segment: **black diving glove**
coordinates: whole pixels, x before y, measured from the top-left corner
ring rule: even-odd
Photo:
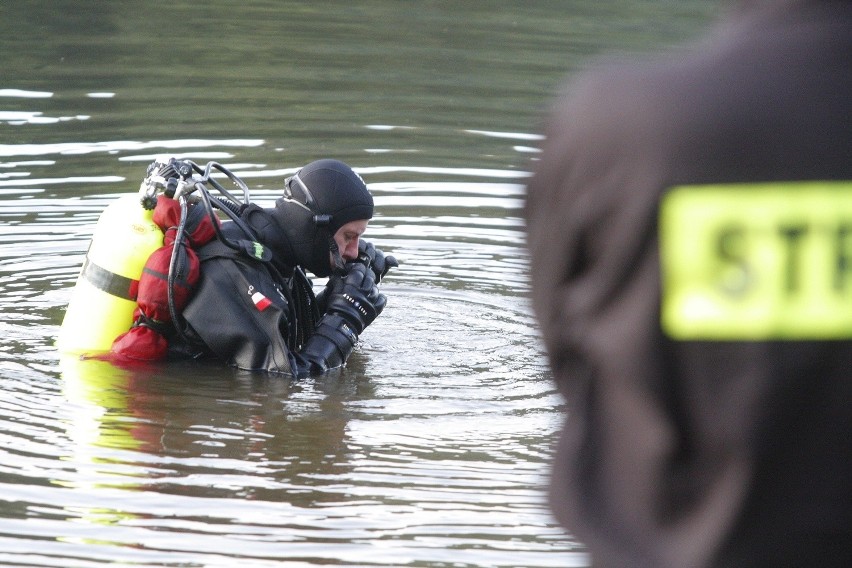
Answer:
[[[357,342],[358,336],[382,311],[386,303],[386,297],[378,292],[375,282],[375,275],[366,265],[359,262],[346,263],[346,272],[326,290],[329,294],[327,311],[318,324],[314,333],[308,340],[298,355],[302,363],[298,375],[318,374],[343,365]]]
[[[296,357],[298,363],[294,368],[297,376],[314,375],[321,374],[343,365],[359,339],[357,334],[343,317],[335,314],[326,314],[319,322],[314,332],[307,341]]]
[[[360,334],[383,310],[387,300],[385,296],[378,291],[375,274],[366,265],[359,262],[346,263],[346,270],[341,281],[337,282],[327,300],[327,313],[341,316]]]
[[[380,249],[375,248],[373,244],[362,239],[359,242],[359,252],[358,261],[363,263],[370,267],[375,275],[375,283],[379,284],[386,274],[393,268],[399,266],[397,259],[391,255],[387,255]]]

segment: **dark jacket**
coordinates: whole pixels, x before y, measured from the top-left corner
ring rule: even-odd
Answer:
[[[534,305],[555,379],[569,407],[553,470],[551,498],[555,514],[590,550],[596,567],[849,566],[852,537],[852,330],[820,336],[822,322],[804,322],[815,329],[815,337],[797,337],[795,325],[783,338],[771,324],[754,338],[732,333],[680,335],[663,328],[660,314],[670,291],[661,285],[660,207],[673,187],[699,193],[706,184],[719,184],[738,193],[799,181],[845,180],[839,193],[852,192],[852,4],[846,1],[775,2],[737,15],[696,48],[644,63],[604,68],[576,79],[550,115],[542,154],[528,188],[527,217]],[[695,256],[710,258],[714,253],[696,242]],[[743,223],[774,217],[759,211]],[[727,208],[737,214],[734,199]]]

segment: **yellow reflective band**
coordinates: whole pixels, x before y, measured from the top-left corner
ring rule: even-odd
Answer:
[[[662,199],[659,222],[660,258],[662,275],[661,324],[666,335],[679,340],[792,340],[852,338],[852,181],[837,182],[798,182],[689,186],[674,187]]]

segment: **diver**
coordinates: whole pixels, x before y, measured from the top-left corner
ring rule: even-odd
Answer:
[[[240,369],[269,371],[298,377],[319,374],[344,365],[360,335],[384,309],[387,300],[377,286],[390,269],[399,265],[395,259],[361,238],[373,215],[374,201],[362,178],[341,160],[323,159],[307,164],[286,180],[284,194],[271,209],[248,203],[241,208],[238,219],[221,223],[221,238],[214,238],[197,250],[201,268],[199,282],[176,325],[178,333],[169,340],[170,353],[214,357]],[[317,296],[305,271],[329,281]],[[257,249],[229,246],[228,242],[251,242]]]

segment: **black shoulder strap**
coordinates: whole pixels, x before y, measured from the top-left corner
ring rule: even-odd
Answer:
[[[294,311],[294,334],[297,348],[305,344],[307,340],[314,332],[320,317],[315,296],[311,282],[300,268],[296,267],[293,272],[293,277],[291,282]]]
[[[229,258],[246,260],[247,259],[259,262],[270,262],[272,259],[272,251],[259,242],[242,239],[230,241],[237,247],[233,248],[216,239],[203,246],[197,253],[198,257],[201,262],[214,258]]]

